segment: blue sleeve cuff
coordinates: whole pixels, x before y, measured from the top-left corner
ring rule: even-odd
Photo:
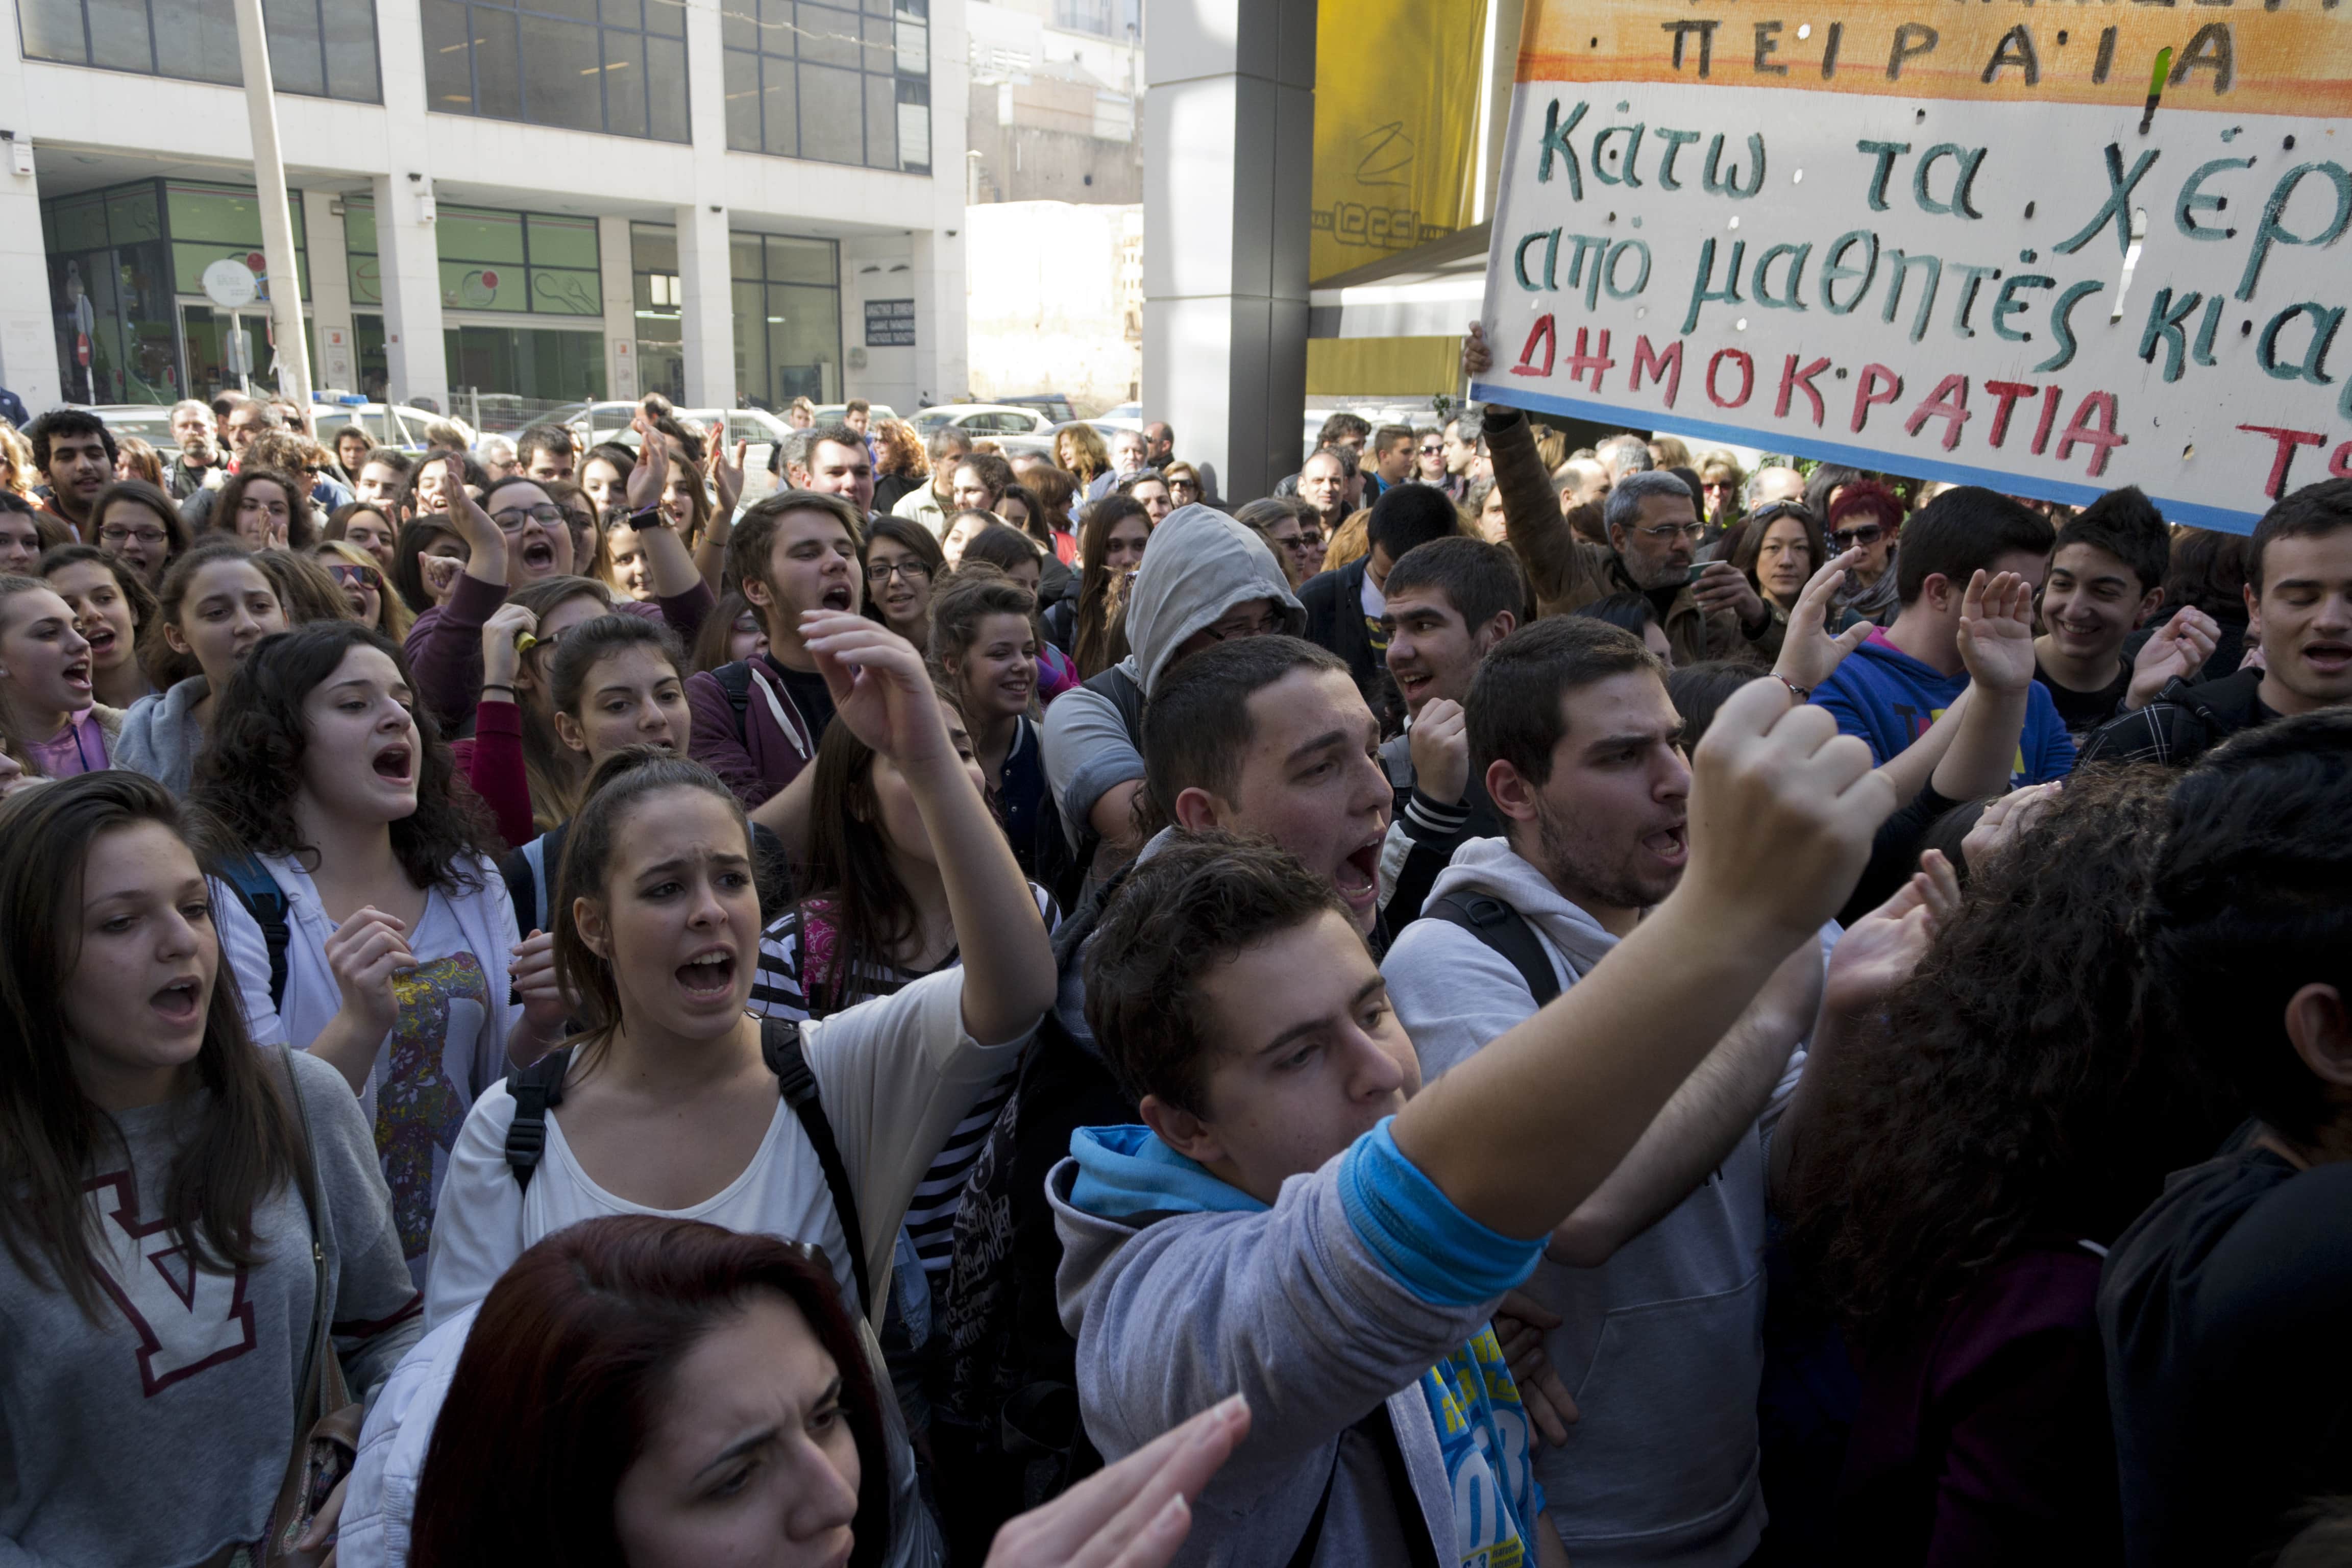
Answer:
[[[1492,1300],[1527,1280],[1541,1258],[1546,1238],[1525,1240],[1503,1236],[1465,1215],[1393,1142],[1391,1117],[1354,1142],[1342,1157],[1339,1179],[1344,1212],[1355,1234],[1390,1275],[1424,1302],[1445,1307],[1469,1306]]]

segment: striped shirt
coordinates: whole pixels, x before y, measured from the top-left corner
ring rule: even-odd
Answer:
[[[828,903],[819,898],[794,907],[768,926],[762,936],[748,1010],[754,1015],[803,1020],[819,1017],[877,996],[891,995],[918,979],[958,965],[961,954],[953,950],[934,968],[921,971],[861,963],[836,1000],[833,980],[836,933],[825,919]],[[950,1265],[953,1226],[971,1171],[984,1141],[1009,1100],[1017,1078],[1017,1065],[982,1093],[927,1169],[906,1215],[906,1229],[929,1276],[943,1277]],[[1059,925],[1059,912],[1049,891],[1033,882],[1030,889],[1050,932]],[[808,992],[813,985],[820,999],[813,1005]]]

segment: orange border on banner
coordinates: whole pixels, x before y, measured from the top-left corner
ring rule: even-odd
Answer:
[[[1517,71],[1519,83],[1672,83],[1769,88],[1997,103],[2053,102],[2143,111],[2159,50],[2171,49],[2173,65],[2160,95],[2159,110],[2352,120],[2352,0],[2323,9],[2322,0],[2288,0],[2275,12],[2253,4],[2115,4],[1952,3],[1939,0],[1816,0],[1810,4],[1759,4],[1730,0],[1532,1],[1526,16]],[[2305,150],[2313,156],[2352,156],[2349,146]],[[2225,74],[2214,27],[2224,29],[2228,58]],[[2108,56],[2105,82],[2094,80],[2102,54]],[[1823,66],[1833,37],[1837,48],[1826,76]],[[1909,52],[1895,59],[1898,37]]]

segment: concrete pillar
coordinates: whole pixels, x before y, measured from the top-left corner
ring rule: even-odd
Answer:
[[[950,230],[918,230],[908,241],[918,327],[914,362],[915,393],[914,408],[958,400],[969,390],[965,258],[968,239],[959,220]],[[863,314],[852,321],[850,343],[863,342]]]
[[[63,385],[58,366],[37,174],[16,174],[16,146],[0,143],[0,384],[16,393],[34,417],[63,400]],[[15,79],[14,85],[21,89],[21,68],[13,49],[6,49],[7,60],[0,66],[0,84]],[[28,129],[16,129],[16,136],[28,138]],[[22,126],[26,118],[20,113],[15,117]]]
[[[310,291],[312,348],[317,364],[316,386],[348,393],[357,389],[358,363],[350,288],[349,266],[342,219],[331,210],[341,200],[331,193],[310,190],[301,192]]]
[[[633,255],[629,218],[606,215],[597,218],[601,281],[604,302],[603,330],[605,341],[606,396],[615,400],[633,401],[640,395],[636,357]]]
[[[1174,426],[1183,456],[1215,468],[1222,496],[1230,502],[1259,498],[1298,465],[1306,372],[1317,0],[1154,0],[1147,45],[1144,289],[1144,415]]]
[[[684,405],[696,408],[723,408],[734,406],[736,387],[731,276],[726,209],[705,203],[678,206],[676,218],[681,298],[681,331],[684,365]]]
[[[434,226],[421,221],[422,199],[431,189],[429,177],[411,178],[408,169],[373,178],[384,325],[389,402],[404,403],[425,399],[445,414],[450,411],[436,239]]]

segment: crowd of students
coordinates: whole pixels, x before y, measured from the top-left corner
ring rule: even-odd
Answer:
[[[178,408],[169,468],[75,409],[35,420],[0,504],[0,1564],[473,1563],[1314,1564],[2307,1563],[2352,1562],[2352,479],[2289,493],[2243,538],[2175,529],[2133,488],[2074,510],[1822,466],[1810,474],[1625,435],[1578,453],[1523,411],[1490,404],[1423,432],[1334,416],[1293,484],[1229,511],[1163,424],[1109,447],[1086,425],[1019,458],[866,417],[795,428],[758,499],[743,455],[648,402],[626,443],[583,448],[560,427],[412,456],[236,396]]]

